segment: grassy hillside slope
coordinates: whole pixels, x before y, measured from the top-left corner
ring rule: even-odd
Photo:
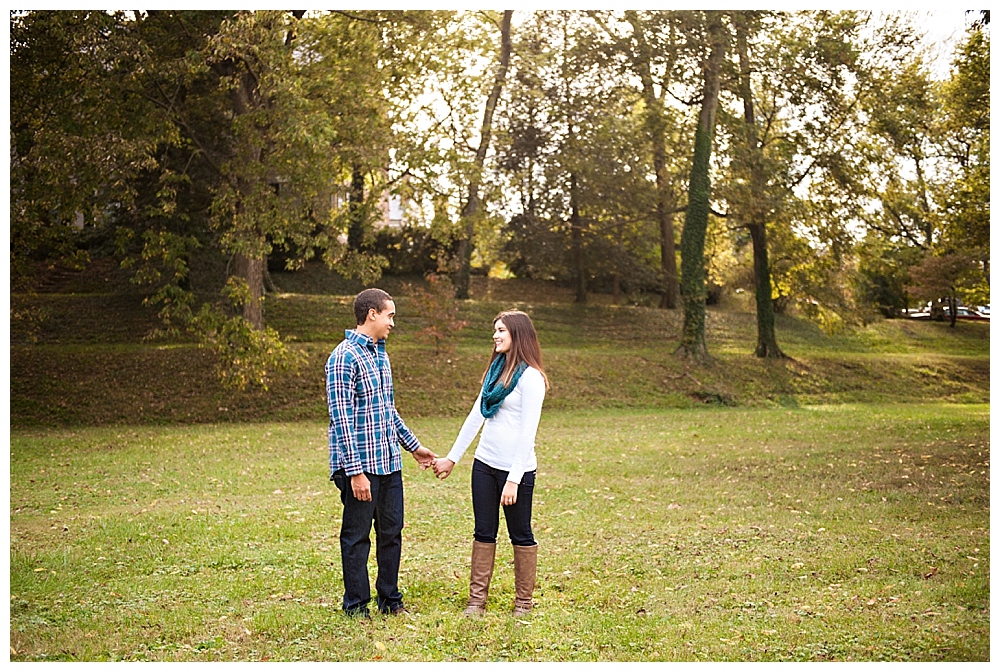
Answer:
[[[453,353],[438,354],[414,338],[425,322],[407,293],[408,278],[385,278],[381,284],[397,298],[397,327],[389,341],[400,410],[409,417],[463,414],[475,397],[479,377],[489,353],[492,317],[503,308],[520,308],[531,314],[539,333],[552,386],[545,404],[549,409],[625,408],[682,408],[714,404],[730,406],[788,406],[833,403],[950,401],[956,403],[989,402],[989,323],[959,323],[953,330],[945,323],[900,320],[880,321],[854,332],[829,336],[802,319],[778,315],[778,341],[791,359],[765,362],[752,356],[755,334],[755,315],[737,306],[709,308],[707,342],[715,361],[708,367],[691,366],[672,356],[681,330],[682,312],[611,304],[608,297],[596,294],[588,306],[574,305],[567,290],[545,283],[474,278],[473,300],[462,303],[461,315],[470,325],[459,334]],[[278,377],[270,391],[233,392],[215,380],[212,356],[189,342],[144,340],[158,322],[136,294],[111,292],[91,276],[69,277],[33,298],[13,296],[14,307],[35,309],[41,317],[31,332],[15,321],[11,334],[11,423],[14,427],[229,421],[279,421],[325,417],[323,363],[352,321],[351,303],[356,286],[332,274],[313,272],[275,275],[281,293],[267,296],[266,319],[305,353],[306,363],[300,371]]]

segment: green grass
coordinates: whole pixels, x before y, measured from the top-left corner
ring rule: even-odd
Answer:
[[[327,478],[323,363],[352,320],[350,301],[358,286],[316,270],[273,277],[283,293],[268,296],[266,316],[306,357],[303,369],[274,378],[270,391],[235,392],[219,386],[211,356],[187,340],[145,340],[157,323],[136,293],[112,293],[113,266],[84,277],[64,277],[36,297],[12,296],[12,305],[35,322],[12,321],[10,350],[10,635],[13,660],[231,660],[916,661],[989,661],[989,324],[890,320],[831,336],[795,316],[778,315],[777,338],[790,360],[754,359],[755,317],[737,304],[709,309],[707,342],[714,364],[695,367],[672,356],[680,333],[680,312],[613,304],[598,294],[585,306],[572,305],[569,290],[544,283],[473,278],[473,297],[460,308],[468,324],[451,352],[436,354],[414,338],[424,322],[407,295],[406,278],[386,278],[382,284],[396,297],[399,315],[390,345],[399,408],[423,441],[443,455],[475,396],[495,313],[512,306],[529,311],[539,332],[551,382],[537,444],[540,463],[534,522],[541,549],[535,614],[521,623],[507,615],[514,595],[510,547],[502,543],[487,618],[471,623],[460,616],[466,598],[471,524],[467,459],[442,483],[406,459],[407,516],[401,584],[414,617],[353,622],[340,615],[339,497]]]
[[[870,660],[989,660],[989,410],[984,405],[896,404],[797,408],[545,412],[538,436],[539,472],[534,525],[541,548],[535,614],[521,623],[508,615],[513,593],[510,547],[502,542],[486,619],[470,623],[460,616],[466,596],[471,520],[466,459],[445,482],[405,462],[407,514],[401,584],[413,618],[354,621],[340,615],[339,500],[327,479],[325,425],[317,422],[13,431],[11,438],[11,660],[395,660],[753,661]],[[419,418],[410,423],[424,442],[443,454],[461,425],[458,418]]]

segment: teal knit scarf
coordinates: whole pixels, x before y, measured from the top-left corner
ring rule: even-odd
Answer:
[[[481,414],[486,418],[491,418],[496,414],[505,398],[514,390],[522,374],[527,369],[527,363],[521,362],[515,369],[509,385],[505,387],[500,381],[500,377],[505,365],[506,356],[502,353],[492,363],[488,370],[483,383],[480,407]]]

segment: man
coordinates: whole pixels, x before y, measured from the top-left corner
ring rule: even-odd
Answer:
[[[370,533],[374,522],[378,573],[376,580],[377,606],[380,612],[395,615],[406,613],[398,583],[403,522],[403,489],[400,444],[413,455],[423,470],[433,465],[436,455],[421,444],[399,415],[395,407],[390,363],[385,350],[385,341],[394,324],[395,305],[389,293],[372,288],[358,294],[353,304],[358,328],[345,331],[345,339],[332,352],[325,367],[329,417],[329,454],[331,478],[340,491],[344,509],[340,537],[344,585],[343,609],[348,615],[367,616],[370,591],[367,563],[370,551]]]

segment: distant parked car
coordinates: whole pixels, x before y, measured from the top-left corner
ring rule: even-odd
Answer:
[[[912,311],[907,311],[906,316],[910,319],[933,319],[939,321],[950,320],[951,313],[950,308],[947,304],[935,303],[928,304]],[[956,309],[956,319],[971,320],[989,320],[989,306],[984,307],[985,311],[964,306],[958,306]]]
[[[989,317],[971,308],[960,306],[956,308],[956,315],[957,319],[976,320],[989,320]],[[950,316],[950,311],[946,309],[946,316]]]

